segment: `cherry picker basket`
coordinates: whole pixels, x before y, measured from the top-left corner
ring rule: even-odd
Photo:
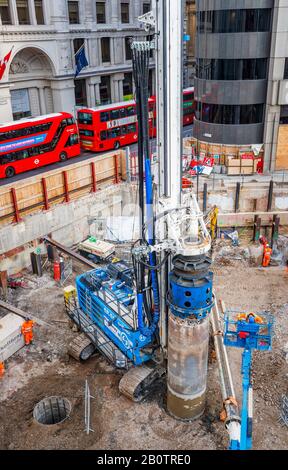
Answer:
[[[229,346],[243,348],[249,347],[251,349],[255,349],[265,351],[270,351],[272,347],[273,319],[272,315],[266,312],[262,312],[258,314],[228,310],[227,310],[224,317],[224,345]]]

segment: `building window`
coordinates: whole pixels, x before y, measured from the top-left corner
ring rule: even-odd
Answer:
[[[123,92],[124,100],[129,100],[133,99],[133,80],[132,73],[125,73],[124,75],[123,88]]]
[[[285,59],[284,74],[284,80],[287,80],[288,78],[288,58]]]
[[[79,12],[79,5],[78,1],[68,1],[68,5],[69,23],[72,24],[78,24],[80,23]]]
[[[264,104],[238,105],[221,105],[206,103],[202,103],[198,102],[197,107],[197,119],[198,119],[204,122],[216,124],[236,125],[255,124],[264,122],[263,121]]]
[[[100,92],[100,98],[101,104],[110,104],[111,102],[111,83],[110,76],[101,76],[101,81],[99,86]]]
[[[106,38],[101,38],[101,44],[102,58],[102,63],[111,62],[110,45],[110,38],[108,37],[104,37]]]
[[[75,80],[75,96],[76,106],[87,106],[87,99],[86,84],[86,80],[84,79],[77,79],[79,80]]]
[[[103,2],[96,2],[96,15],[97,23],[100,24],[105,24],[106,22],[106,6],[105,2],[101,1]]]
[[[196,74],[197,78],[208,80],[261,80],[267,79],[268,69],[268,59],[262,58],[264,59],[198,59],[197,62]]]
[[[28,0],[16,0],[16,2],[18,18],[19,25],[27,25],[31,24],[30,22],[29,9],[28,4]]]
[[[131,39],[130,37],[126,37],[125,40],[125,61],[132,60],[132,56],[131,43]]]
[[[9,0],[0,0],[0,15],[2,23],[2,25],[10,25],[12,24],[11,17],[9,2]]]
[[[151,7],[150,3],[143,3],[143,14],[145,14],[149,12],[150,12],[151,8]]]
[[[288,124],[288,107],[287,105],[283,105],[281,106],[280,119],[280,124]]]
[[[197,14],[197,29],[199,33],[226,33],[249,32],[263,32],[271,30],[272,10],[265,8],[263,9],[242,9],[230,10],[202,11]]]
[[[16,120],[29,117],[32,116],[30,105],[29,94],[28,89],[21,89],[19,90],[11,90],[11,99],[12,107],[13,119]]]
[[[121,3],[121,22],[125,24],[129,23],[130,22],[129,13],[129,3]]]
[[[73,40],[74,54],[75,55],[83,45],[84,43],[84,39],[82,38],[77,38]]]
[[[44,20],[43,7],[43,1],[41,0],[34,0],[35,7],[35,11],[37,23],[39,25],[43,25],[45,24]]]

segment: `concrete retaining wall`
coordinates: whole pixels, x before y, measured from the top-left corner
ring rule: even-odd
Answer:
[[[110,187],[76,201],[56,206],[47,211],[28,216],[20,223],[6,226],[0,228],[0,271],[6,271],[10,274],[18,272],[22,269],[30,265],[30,254],[35,248],[35,242],[45,236],[49,234],[57,241],[69,247],[70,247],[82,241],[91,234],[96,235],[91,230],[90,220],[96,218],[105,218],[109,216],[118,216],[122,214],[122,209],[123,199],[129,198],[129,190],[128,193],[124,183],[119,185]],[[23,251],[19,252],[19,247],[23,247]]]

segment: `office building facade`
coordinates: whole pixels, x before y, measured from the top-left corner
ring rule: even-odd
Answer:
[[[264,170],[271,171],[282,168],[277,159],[281,127],[284,123],[286,114],[288,124],[288,92],[285,93],[288,75],[288,22],[288,3],[284,0],[222,0],[197,0],[196,67],[195,94],[197,101],[197,118],[195,122],[195,135],[200,141],[239,146],[265,144],[265,155]]]

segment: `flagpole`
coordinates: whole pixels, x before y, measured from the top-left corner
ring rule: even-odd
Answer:
[[[76,56],[79,52],[81,49],[85,47],[85,43],[82,44],[82,45],[77,51],[74,55],[75,58]]]

